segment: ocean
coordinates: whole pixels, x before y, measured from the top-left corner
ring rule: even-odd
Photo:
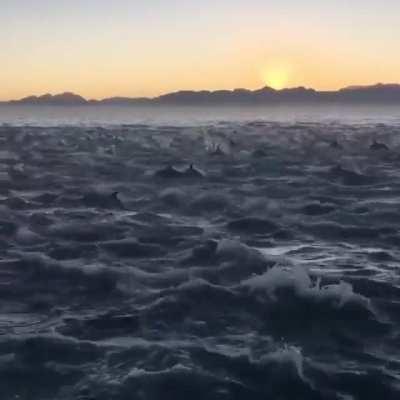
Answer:
[[[395,107],[213,108],[48,107],[0,106],[0,400],[187,400],[269,399],[278,400],[370,400],[400,399],[400,109]]]

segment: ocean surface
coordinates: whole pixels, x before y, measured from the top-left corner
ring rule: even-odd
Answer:
[[[373,400],[400,399],[400,110],[394,108],[234,109],[160,109],[104,107],[0,107],[0,400],[241,400]]]

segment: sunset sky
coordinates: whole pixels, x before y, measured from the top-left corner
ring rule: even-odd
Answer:
[[[400,0],[394,0],[119,0],[1,0],[0,27],[0,100],[23,97],[27,95],[73,91],[89,98],[99,98],[117,95],[128,96],[151,96],[180,89],[229,89],[237,87],[257,88],[267,85],[277,88],[289,86],[305,86],[320,89],[332,89],[355,84],[370,84],[380,82],[400,82]]]

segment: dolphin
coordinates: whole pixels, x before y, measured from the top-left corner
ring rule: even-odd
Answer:
[[[342,149],[343,147],[337,140],[333,140],[332,143],[331,141],[329,146],[332,148],[337,149]]]
[[[203,178],[204,176],[204,174],[199,170],[192,165],[194,164],[190,164],[190,165],[184,172],[185,176],[188,178]]]
[[[154,176],[158,178],[169,179],[173,179],[182,178],[184,174],[182,172],[175,168],[171,166],[168,166],[155,172]]]
[[[369,148],[374,151],[385,150],[385,151],[389,150],[389,147],[384,143],[379,142],[375,140],[374,140],[372,144],[371,144]]]
[[[89,192],[82,197],[82,202],[88,207],[100,208],[113,209],[119,209],[123,210],[125,208],[122,202],[118,197],[119,192],[114,192],[110,194],[106,194],[94,192]]]
[[[167,179],[187,179],[200,178],[204,177],[204,174],[198,169],[193,166],[193,164],[189,164],[191,165],[186,169],[182,171],[175,168],[171,166],[161,169],[155,172],[154,176],[158,178]]]

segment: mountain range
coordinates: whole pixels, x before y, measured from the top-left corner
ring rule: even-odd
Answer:
[[[267,87],[256,90],[243,89],[208,91],[179,91],[152,98],[111,97],[100,100],[89,100],[79,95],[69,92],[54,95],[48,94],[40,96],[31,96],[20,99],[3,102],[0,104],[15,105],[63,105],[67,106],[96,105],[214,105],[253,105],[310,104],[326,103],[341,104],[400,104],[400,84],[378,84],[370,86],[351,86],[335,91],[319,91],[302,87],[290,88],[279,90]]]

